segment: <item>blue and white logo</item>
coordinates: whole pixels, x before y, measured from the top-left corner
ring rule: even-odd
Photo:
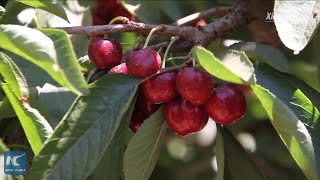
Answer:
[[[4,173],[8,175],[15,175],[22,174],[26,174],[27,166],[26,161],[27,163],[26,152],[22,151],[8,151],[4,153]]]

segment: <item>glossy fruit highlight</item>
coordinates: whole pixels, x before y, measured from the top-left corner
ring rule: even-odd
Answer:
[[[165,119],[169,127],[176,133],[182,136],[184,136],[201,130],[207,124],[208,120],[208,116],[202,106],[197,106],[193,105],[187,101],[182,99],[179,99],[179,100],[171,102],[165,107],[165,109],[164,113]]]
[[[142,78],[144,78],[150,75],[155,73],[160,69],[161,63],[161,58],[159,54],[155,50],[148,48],[144,49],[129,52],[125,57],[125,62],[129,72],[129,74]]]
[[[122,48],[120,43],[116,41],[108,39],[106,39],[95,37],[90,40],[88,48],[88,55],[97,69],[110,68],[119,64],[121,60],[122,56]]]
[[[213,92],[211,98],[206,102],[205,107],[206,111],[211,118],[216,122],[223,125],[228,125],[233,123],[240,118],[243,117],[246,111],[246,101],[244,93],[239,89],[236,85],[227,83],[218,88],[217,90]]]
[[[176,88],[176,84],[177,72],[173,71],[169,72],[167,72],[153,77],[142,83],[141,88],[142,91],[147,100],[155,104],[163,103],[168,102],[172,100],[178,96],[178,93]]]
[[[188,100],[191,104],[196,105],[201,105],[203,104],[209,99],[214,87],[214,84],[212,76],[206,72],[200,70],[193,67],[183,69],[178,75],[177,78],[177,89],[179,93],[184,99]]]

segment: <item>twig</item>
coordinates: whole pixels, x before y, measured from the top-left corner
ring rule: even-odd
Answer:
[[[163,25],[153,25],[129,21],[128,24],[107,25],[93,26],[62,27],[58,28],[66,31],[67,33],[72,34],[94,35],[101,34],[108,34],[120,32],[138,32],[143,34],[147,34],[155,27],[159,26],[159,30],[155,32],[155,34],[169,36],[179,36],[180,40],[175,44],[182,46],[182,49],[187,49],[191,47],[196,44],[206,46],[212,41],[219,37],[223,36],[238,28],[244,24],[247,24],[249,21],[247,10],[247,0],[237,0],[229,13],[223,17],[219,18],[203,27],[183,26]]]
[[[217,7],[210,9],[200,12],[194,13],[192,14],[177,20],[174,22],[169,25],[175,25],[179,26],[193,23],[204,18],[216,16],[220,17],[226,15],[231,9],[231,7]],[[151,41],[157,38],[158,36],[159,35],[154,35]],[[162,47],[165,47],[169,44],[163,45],[165,44],[158,44]],[[151,48],[158,49],[160,49],[156,46],[152,46]]]
[[[153,49],[156,50],[162,48],[167,47],[169,43],[170,42],[167,41],[163,42],[149,46],[148,47]]]
[[[153,25],[147,24],[131,21],[129,21],[128,24],[107,25],[89,26],[85,26],[63,27],[58,27],[56,28],[64,30],[69,34],[82,34],[88,36],[102,34],[108,34],[122,32],[138,32],[144,34],[149,34],[150,31],[154,28],[158,26],[159,26],[159,30],[154,33],[156,34],[170,36],[178,36],[186,38],[189,37],[191,32],[195,30],[195,27],[182,27],[167,25]]]
[[[226,15],[231,9],[231,7],[217,7],[215,8],[209,9],[204,11],[195,13],[182,18],[177,20],[173,23],[170,25],[177,25],[179,26],[195,22],[200,20],[204,18],[215,16],[219,16],[220,17]]]

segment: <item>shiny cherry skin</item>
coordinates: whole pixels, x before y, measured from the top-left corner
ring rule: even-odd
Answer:
[[[159,109],[160,105],[158,104],[154,104],[146,99],[146,98],[142,92],[140,91],[138,94],[138,95],[135,105],[135,109],[137,109],[137,110],[142,112],[148,115],[151,115],[152,114]]]
[[[191,104],[196,105],[201,105],[203,104],[209,99],[212,92],[214,88],[214,84],[212,76],[206,72],[203,71],[199,69],[193,67],[189,67],[184,69],[178,74],[176,83],[178,92],[184,99],[188,100]]]
[[[90,40],[88,48],[88,55],[97,69],[110,68],[120,64],[120,63],[122,56],[122,48],[120,43],[116,41],[108,39],[104,39],[100,37],[95,37]]]
[[[144,121],[148,118],[148,117],[149,116],[144,113],[143,112],[134,110],[131,117],[129,127],[133,132],[136,132]]]
[[[125,59],[126,64],[129,71],[129,74],[142,78],[144,78],[150,75],[155,73],[160,69],[161,63],[161,58],[159,54],[155,50],[148,48],[144,49],[138,50],[132,51],[126,54]]]
[[[201,106],[197,106],[193,105],[187,101],[182,99],[178,99],[180,100],[169,102],[165,108],[164,113],[164,115],[165,119],[169,127],[177,134],[183,136],[199,131],[204,128],[208,121],[208,116],[203,107]]]
[[[109,74],[120,73],[125,74],[129,74],[127,67],[125,63],[122,63],[112,68],[109,72]]]
[[[178,73],[174,71],[170,71],[153,77],[147,80],[141,84],[141,89],[143,93],[147,100],[155,104],[163,103],[168,102],[172,100],[178,96],[178,93],[176,87],[176,81],[177,75]]]
[[[205,105],[205,109],[209,116],[211,118],[217,123],[224,125],[229,125],[233,123],[237,120],[244,116],[244,115],[246,111],[246,101],[244,93],[237,86],[233,84],[227,83],[218,88],[217,90],[213,92],[211,98],[207,101]]]

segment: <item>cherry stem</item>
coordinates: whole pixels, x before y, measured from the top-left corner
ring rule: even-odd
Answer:
[[[162,51],[163,47],[160,47],[158,51],[157,51],[159,55]]]
[[[96,70],[96,68],[94,68],[94,69],[89,71],[86,81],[88,83],[91,78],[95,72]]]
[[[172,57],[167,59],[166,62],[172,61],[175,60],[180,60],[178,59],[183,60],[189,57],[187,56],[178,56],[176,57]]]
[[[112,25],[114,22],[119,21],[123,21],[125,24],[129,22],[130,21],[129,18],[121,16],[116,16],[118,17],[113,18],[109,23],[108,25]]]
[[[155,31],[159,30],[162,28],[159,26],[155,26],[157,27],[152,28],[148,35],[144,45],[143,48],[143,49],[147,47],[152,35]]]
[[[195,58],[192,58],[192,63],[193,67],[196,66],[196,62]]]
[[[162,74],[166,72],[172,71],[174,70],[183,68],[187,66],[189,62],[190,63],[192,60],[193,59],[188,59],[188,60],[181,64],[177,66],[165,68],[159,70],[158,72],[151,75],[144,79],[139,83],[141,83],[157,75]]]
[[[161,68],[165,68],[165,64],[167,59],[167,56],[171,47],[176,40],[179,38],[177,37],[172,37],[170,42],[169,45],[168,45],[164,55],[162,64]]]

